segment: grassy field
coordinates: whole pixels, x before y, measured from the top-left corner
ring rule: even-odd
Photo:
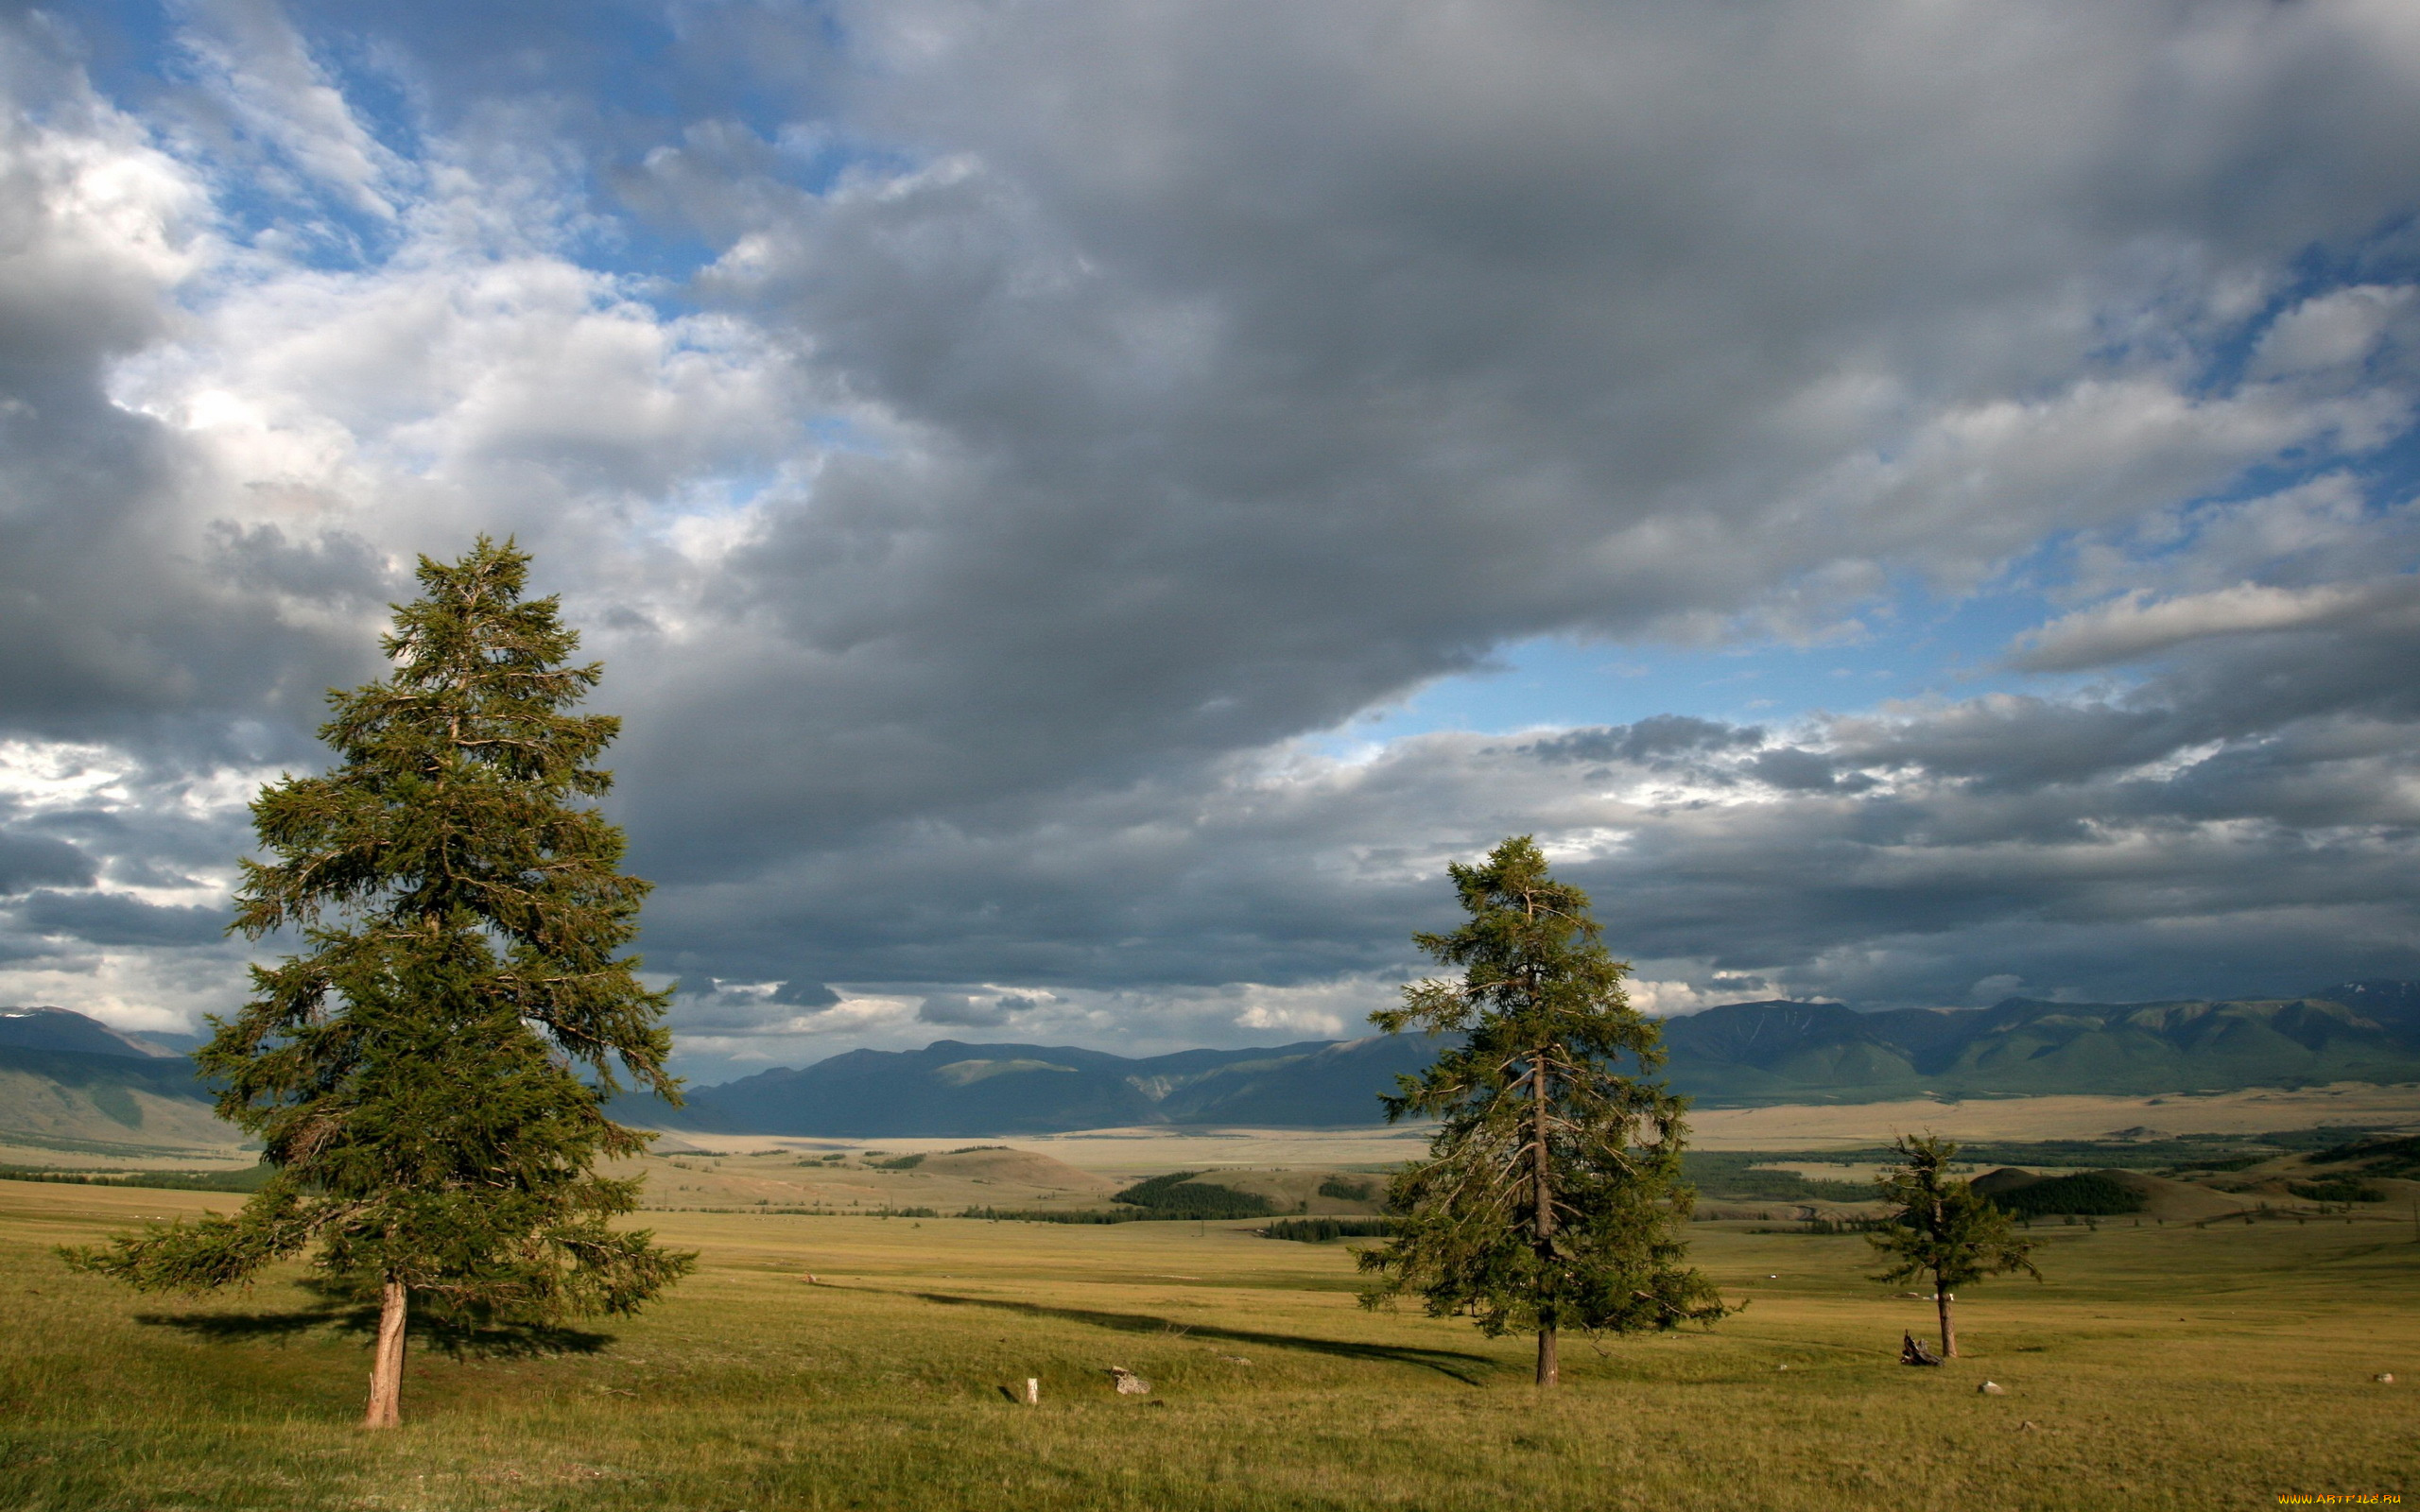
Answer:
[[[2420,1248],[2408,1219],[2046,1228],[2048,1285],[2004,1280],[1974,1289],[1961,1307],[1968,1358],[1936,1372],[1893,1364],[1900,1331],[1928,1324],[1930,1306],[1869,1283],[1860,1242],[1696,1225],[1697,1260],[1746,1311],[1710,1332],[1565,1348],[1567,1387],[1543,1397],[1527,1382],[1527,1341],[1488,1341],[1461,1323],[1357,1310],[1348,1249],[1260,1240],[1239,1224],[1133,1224],[1112,1228],[709,1213],[653,1214],[666,1237],[702,1251],[701,1270],[650,1314],[525,1354],[505,1346],[412,1356],[404,1431],[369,1436],[354,1429],[367,1368],[363,1337],[287,1281],[201,1302],[138,1297],[59,1266],[48,1250],[149,1215],[194,1212],[233,1200],[211,1194],[0,1182],[0,1505],[11,1508],[746,1509],[852,1507],[1115,1508],[2197,1508],[2275,1505],[2279,1493],[2415,1491],[2414,1392],[2420,1382]],[[1109,1366],[1150,1379],[1150,1397],[1115,1396]],[[1044,1383],[1038,1410],[1009,1400],[1029,1376]]]
[[[1706,1150],[1797,1148],[1887,1143],[1893,1134],[1931,1130],[1965,1143],[2106,1138],[2119,1133],[2221,1134],[2348,1125],[2406,1123],[2420,1111],[2420,1087],[2342,1083],[2323,1087],[2134,1097],[2061,1095],[1883,1103],[1695,1108],[1690,1115],[1690,1147]]]

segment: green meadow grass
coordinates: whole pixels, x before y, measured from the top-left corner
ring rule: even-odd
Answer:
[[[1485,1339],[1462,1322],[1358,1310],[1348,1246],[1267,1242],[1236,1224],[1157,1223],[1099,1227],[708,1214],[654,1214],[666,1238],[702,1251],[700,1270],[651,1312],[540,1353],[415,1349],[401,1432],[368,1435],[354,1428],[366,1382],[366,1341],[288,1280],[202,1301],[136,1296],[58,1264],[49,1246],[230,1197],[0,1181],[0,1506],[14,1508],[510,1509],[1051,1508],[2195,1508],[2273,1506],[2280,1492],[2405,1492],[2420,1461],[2420,1251],[2408,1220],[2040,1228],[2048,1284],[2001,1280],[1962,1299],[1963,1359],[1937,1371],[1895,1365],[1900,1332],[1928,1326],[1931,1307],[1869,1282],[1862,1242],[1697,1225],[1695,1258],[1746,1311],[1708,1332],[1565,1347],[1566,1387],[1543,1395],[1528,1383],[1529,1341]],[[1150,1378],[1149,1398],[1115,1396],[1108,1366]],[[1011,1401],[1028,1376],[1043,1382],[1038,1409]]]

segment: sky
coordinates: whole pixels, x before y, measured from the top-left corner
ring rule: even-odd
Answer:
[[[380,675],[376,637],[418,558],[510,534],[607,671],[591,707],[624,718],[610,808],[653,884],[641,947],[698,1080],[942,1038],[1155,1052],[1354,1036],[1424,965],[1409,936],[1457,917],[1444,867],[1528,833],[1582,886],[1652,1012],[1781,995],[1879,1006],[2289,994],[2420,968],[2420,7],[2394,0],[1734,4],[616,0],[495,5],[94,0],[0,14],[0,997],[168,1033],[240,1004],[256,947],[222,934],[259,787],[322,765],[323,692]]]

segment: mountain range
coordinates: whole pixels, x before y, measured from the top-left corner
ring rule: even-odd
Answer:
[[[1674,1089],[1706,1101],[1735,1104],[1867,1101],[1915,1095],[2143,1094],[2323,1084],[2342,1080],[2391,1083],[2420,1080],[2420,983],[2342,983],[2303,997],[2261,1000],[2196,1000],[2105,1005],[2012,999],[1983,1009],[1859,1012],[1838,1005],[1773,1002],[1729,1005],[1664,1022],[1668,1077]]]
[[[60,1147],[233,1145],[241,1136],[215,1117],[212,1094],[181,1051],[117,1032],[83,1015],[52,1007],[0,1008],[0,1146]]]
[[[2346,983],[2293,999],[2095,1005],[2012,999],[1986,1009],[1860,1011],[1836,1004],[1771,1001],[1733,1004],[1662,1022],[1668,1082],[1704,1104],[1855,1103],[1929,1095],[2150,1094],[2362,1081],[2420,1082],[2420,983]],[[854,1051],[798,1070],[779,1069],[689,1092],[685,1108],[626,1104],[616,1111],[634,1121],[702,1132],[888,1137],[1032,1133],[1140,1125],[1351,1126],[1378,1121],[1378,1096],[1431,1057],[1435,1047],[1415,1035],[1132,1059],[1073,1047],[941,1041],[915,1052]]]
[[[2153,1094],[2349,1082],[2420,1082],[2420,982],[2347,982],[2296,998],[2092,1005],[2014,998],[1987,1008],[1860,1011],[1840,1005],[1778,1000],[1727,1005],[1662,1022],[1670,1086],[1706,1105],[1870,1102],[1927,1095]],[[1354,1126],[1380,1120],[1378,1097],[1434,1056],[1430,1040],[1412,1035],[1132,1057],[1075,1047],[942,1040],[911,1052],[852,1051],[799,1069],[781,1068],[690,1091],[683,1108],[627,1095],[613,1109],[625,1121],[683,1131],[871,1138],[984,1136],[1137,1125]],[[182,1057],[61,1009],[0,1009],[0,1143],[17,1132],[121,1140],[207,1116],[208,1094]]]
[[[614,1111],[629,1120],[702,1132],[825,1134],[870,1137],[990,1135],[1150,1125],[1313,1126],[1376,1123],[1382,1115],[1374,1097],[1433,1058],[1434,1045],[1418,1035],[1227,1051],[1201,1049],[1139,1059],[1074,1047],[940,1041],[912,1052],[849,1052],[798,1070],[779,1068],[719,1086],[692,1090],[683,1108],[625,1099]]]

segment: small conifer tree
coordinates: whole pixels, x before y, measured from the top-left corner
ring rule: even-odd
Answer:
[[[1657,1028],[1630,1006],[1621,984],[1629,967],[1608,955],[1582,889],[1555,881],[1530,836],[1508,838],[1480,865],[1448,867],[1469,921],[1450,935],[1415,934],[1414,942],[1443,964],[1466,968],[1461,981],[1426,980],[1405,988],[1402,1005],[1371,1016],[1390,1034],[1413,1026],[1460,1038],[1422,1075],[1399,1077],[1400,1094],[1383,1099],[1390,1121],[1421,1114],[1441,1120],[1427,1158],[1395,1176],[1388,1198],[1401,1225],[1390,1244],[1362,1252],[1359,1266],[1378,1278],[1361,1297],[1372,1307],[1415,1293],[1432,1316],[1467,1312],[1485,1333],[1535,1332],[1539,1385],[1559,1383],[1559,1330],[1623,1332],[1715,1320],[1727,1311],[1697,1271],[1685,1268],[1681,1231],[1694,1196],[1679,1177],[1685,1102],[1647,1078],[1663,1061]]]
[[[1950,1172],[1958,1145],[1947,1138],[1928,1135],[1899,1138],[1894,1144],[1901,1160],[1876,1177],[1879,1194],[1894,1209],[1886,1225],[1867,1236],[1888,1267],[1874,1279],[1895,1284],[1927,1274],[1932,1279],[1944,1359],[1958,1356],[1952,1309],[1954,1290],[1990,1275],[2017,1270],[2041,1278],[2029,1257],[2032,1242],[2017,1237],[2012,1217]]]
[[[272,1177],[238,1213],[150,1228],[70,1259],[146,1289],[195,1291],[246,1280],[269,1263],[314,1246],[322,1286],[380,1311],[366,1427],[398,1422],[406,1321],[413,1311],[470,1327],[633,1311],[694,1263],[609,1221],[634,1208],[638,1181],[596,1175],[596,1160],[642,1154],[649,1138],[606,1117],[617,1062],[636,1084],[677,1103],[662,1014],[667,996],[643,988],[629,945],[648,884],[620,872],[624,836],[592,806],[612,781],[596,764],[619,721],[571,712],[601,674],[598,665],[566,665],[579,642],[552,598],[523,600],[528,556],[483,538],[457,563],[420,559],[421,598],[402,607],[383,645],[395,669],[386,679],[328,695],[334,714],[320,736],[341,759],[326,775],[283,778],[251,805],[263,862],[245,861],[233,928],[253,938],[292,928],[307,948],[252,973],[255,995],[195,1058],[220,1084],[219,1113],[262,1140]]]

